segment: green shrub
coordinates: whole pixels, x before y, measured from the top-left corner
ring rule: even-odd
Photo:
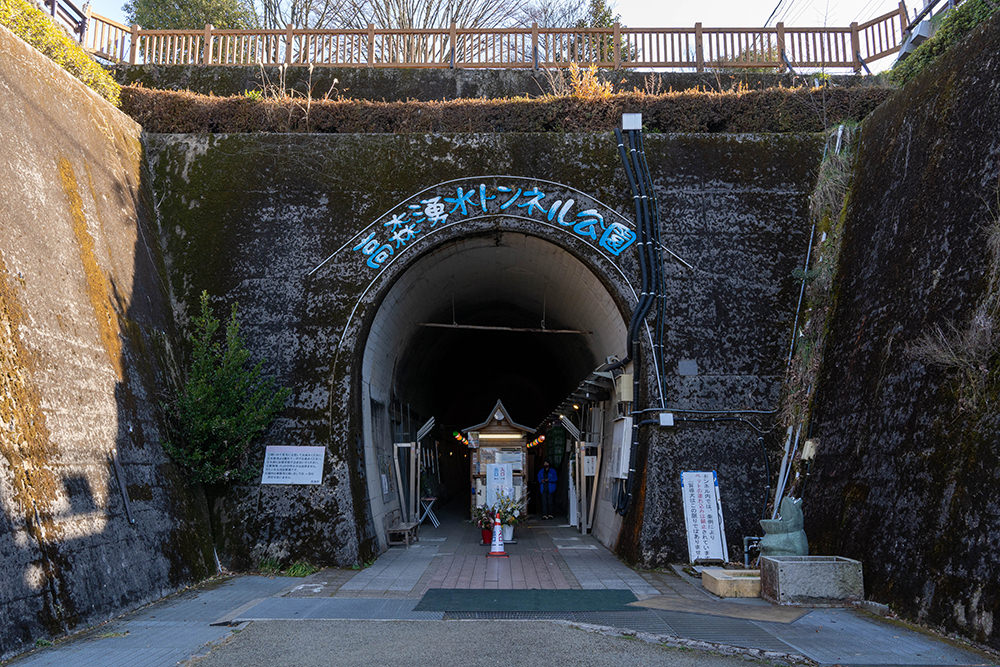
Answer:
[[[42,11],[29,0],[0,0],[0,23],[22,39],[47,56],[110,102],[118,107],[120,99],[120,86],[112,77]]]
[[[935,34],[925,42],[921,44],[904,60],[899,63],[889,73],[891,82],[901,85],[911,80],[951,46],[962,39],[981,23],[1000,10],[1000,0],[967,0],[962,4],[945,14]]]
[[[291,391],[277,386],[273,378],[263,373],[261,360],[253,364],[240,336],[236,304],[233,304],[223,335],[219,336],[220,321],[214,317],[207,292],[203,292],[200,299],[201,313],[193,319],[193,330],[189,335],[192,351],[186,380],[177,397],[167,408],[170,416],[169,436],[163,448],[190,473],[192,481],[212,485],[247,481],[258,472],[250,469],[247,461],[250,445],[266,431],[284,406]]]
[[[305,577],[317,572],[319,568],[306,561],[299,561],[287,567],[283,574],[290,577]]]

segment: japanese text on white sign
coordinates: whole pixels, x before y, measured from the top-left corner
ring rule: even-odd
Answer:
[[[293,484],[316,485],[321,484],[322,479],[325,448],[320,446],[268,446],[266,450],[261,484]]]
[[[684,471],[681,475],[681,483],[684,513],[690,562],[694,563],[703,560],[727,560],[727,548],[716,471]]]

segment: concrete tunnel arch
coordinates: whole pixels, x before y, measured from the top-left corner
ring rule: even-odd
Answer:
[[[592,370],[611,356],[624,357],[628,313],[635,296],[604,274],[609,267],[597,265],[592,257],[529,231],[504,229],[504,217],[495,217],[495,231],[454,237],[427,250],[405,267],[377,301],[360,357],[359,392],[367,486],[367,500],[380,542],[391,512],[399,506],[393,492],[383,493],[382,481],[394,434],[386,426],[393,404],[404,405],[423,417],[432,415],[446,431],[479,422],[500,397],[516,420],[534,427]],[[451,325],[545,329],[551,332],[493,331],[446,326]],[[551,330],[570,330],[584,333],[555,333]]]

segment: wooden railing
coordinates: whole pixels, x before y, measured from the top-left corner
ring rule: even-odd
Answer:
[[[905,5],[901,2],[898,9],[862,24],[853,23],[847,28],[792,28],[779,24],[772,28],[704,28],[700,23],[691,28],[629,28],[623,27],[578,29],[524,28],[466,29],[454,26],[443,29],[356,29],[334,30],[298,29],[290,25],[285,30],[216,30],[210,25],[198,30],[148,30],[125,26],[92,13],[83,45],[102,58],[134,64],[223,65],[279,64],[353,67],[454,68],[560,68],[574,63],[605,68],[680,68],[702,71],[708,68],[774,68],[783,70],[788,67],[861,69],[865,64],[899,51],[907,21]]]

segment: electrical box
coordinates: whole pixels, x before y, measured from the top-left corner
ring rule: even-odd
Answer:
[[[610,476],[619,479],[627,479],[629,471],[633,417],[624,417],[615,420],[612,427],[612,435],[611,452],[608,467]]]
[[[620,402],[629,402],[633,401],[633,375],[630,373],[623,373],[615,379],[615,389],[617,396],[617,400]]]

